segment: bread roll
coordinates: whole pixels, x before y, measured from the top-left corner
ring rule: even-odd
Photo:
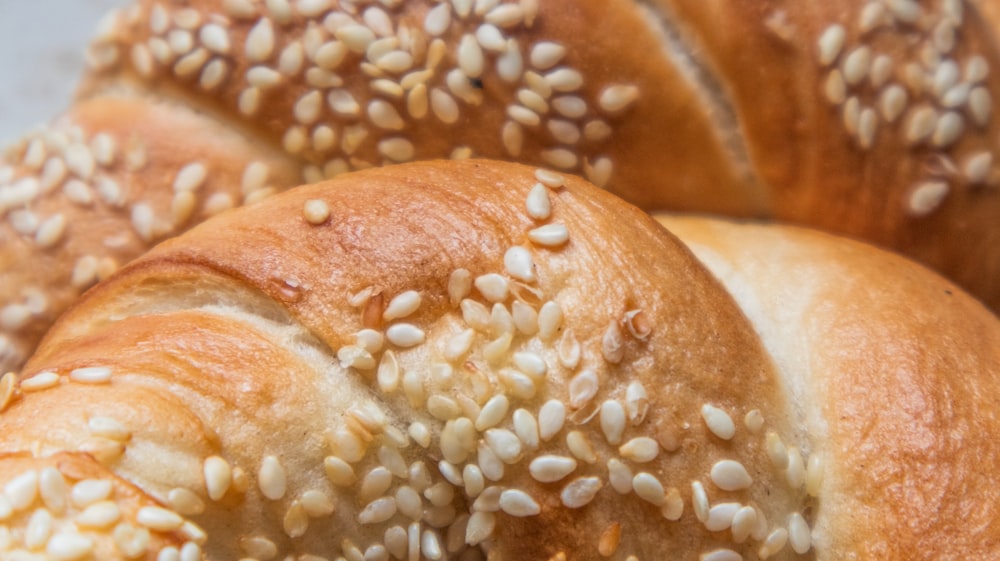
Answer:
[[[690,559],[982,559],[997,555],[996,477],[989,468],[1000,454],[992,403],[1000,390],[1000,326],[991,314],[953,285],[909,262],[860,245],[788,230],[762,230],[756,257],[736,248],[746,236],[717,226],[693,226],[689,242],[721,281],[651,217],[579,179],[517,165],[476,161],[412,163],[353,173],[223,214],[159,246],[100,284],[55,324],[20,377],[0,380],[0,508],[5,559],[28,549],[56,558],[237,559],[662,559],[665,554]]]

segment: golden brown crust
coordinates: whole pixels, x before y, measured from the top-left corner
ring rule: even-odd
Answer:
[[[0,246],[0,370],[6,371],[23,362],[52,321],[88,287],[106,277],[162,239],[183,230],[213,214],[275,191],[270,185],[287,186],[298,180],[298,168],[270,149],[201,113],[165,100],[119,91],[82,101],[46,129],[40,130],[9,149],[6,159],[15,178],[0,199]],[[261,181],[244,182],[246,176],[261,177]]]
[[[816,519],[817,553],[823,545],[859,559],[886,559],[990,557],[996,555],[1000,530],[994,511],[999,499],[993,473],[982,468],[996,462],[1000,453],[992,436],[1000,427],[992,412],[1000,381],[996,317],[952,284],[899,257],[852,242],[805,230],[695,218],[660,217],[661,222],[679,236],[726,286],[754,324],[788,385],[802,387],[804,404],[816,424],[826,429],[824,495]]]
[[[997,214],[997,121],[993,116],[1000,76],[994,70],[1000,62],[996,49],[996,10],[990,2],[883,2],[860,0],[829,2],[682,2],[659,0],[709,73],[716,77],[738,121],[753,168],[769,191],[772,217],[862,239],[905,253],[950,277],[992,307],[997,305],[997,291],[992,285],[1000,264],[992,253],[1000,239],[990,217]]]
[[[659,559],[664,550],[705,559],[889,559],[990,558],[996,554],[995,477],[986,467],[1000,460],[992,402],[1000,390],[1000,328],[995,317],[949,282],[902,258],[832,236],[773,226],[741,226],[699,219],[665,219],[687,248],[642,212],[579,180],[518,165],[476,161],[407,164],[359,172],[291,191],[214,219],[156,248],[96,287],[58,321],[1,404],[0,450],[38,455],[23,461],[42,462],[49,454],[81,451],[206,533],[201,549],[209,559],[308,555],[485,559]],[[10,528],[15,549],[28,534],[22,506]]]
[[[730,299],[678,243],[640,211],[572,177],[561,187],[544,187],[530,167],[473,161],[412,164],[371,170],[292,191],[216,219],[158,247],[88,293],[53,329],[25,370],[30,377],[54,371],[62,382],[57,388],[19,394],[1,418],[5,448],[74,449],[87,432],[50,429],[78,417],[79,407],[55,407],[55,402],[94,402],[132,431],[115,469],[158,499],[178,487],[197,494],[206,509],[191,517],[210,535],[204,549],[210,557],[238,557],[265,540],[282,556],[311,553],[329,558],[383,548],[406,552],[398,533],[416,531],[425,558],[441,547],[458,557],[601,559],[601,550],[654,559],[661,547],[646,538],[655,532],[700,553],[726,547],[752,553],[766,534],[738,545],[727,531],[707,530],[692,507],[692,483],[697,480],[713,503],[739,500],[775,525],[812,502],[802,485],[788,484],[766,459],[764,431],[743,425],[747,412],[762,410],[768,431],[797,439],[768,359]],[[241,469],[244,485],[210,497],[207,465],[224,460],[231,474]],[[735,459],[754,480],[725,491],[711,476],[713,465]],[[714,417],[735,421],[732,440],[715,435],[701,412],[708,403]],[[92,367],[107,368],[107,382],[93,387],[73,380],[73,372]],[[534,189],[551,202],[551,215],[530,218],[528,195]],[[566,225],[569,241],[548,246],[535,228]],[[307,202],[323,200],[330,216],[305,213]],[[533,280],[512,255],[531,255]],[[420,295],[415,310],[403,305],[410,290]],[[47,410],[49,428],[42,430],[35,415]],[[502,284],[508,295],[486,297]],[[472,288],[455,284],[466,273]]]

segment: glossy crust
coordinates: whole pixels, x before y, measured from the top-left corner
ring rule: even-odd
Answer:
[[[754,325],[805,415],[811,432],[824,435],[824,492],[813,530],[817,551],[838,551],[819,558],[897,559],[994,558],[1000,550],[1000,528],[993,510],[1000,500],[992,471],[982,469],[997,462],[1000,451],[993,436],[1000,428],[1000,422],[992,412],[1000,383],[1000,342],[994,316],[952,284],[903,259],[857,243],[806,230],[696,218],[660,216],[660,221],[679,237],[724,284]]]
[[[688,248],[641,211],[579,180],[512,164],[471,161],[416,163],[364,171],[283,194],[217,217],[153,250],[89,292],[48,334],[20,380],[0,380],[0,450],[40,456],[0,472],[0,501],[19,504],[6,526],[15,551],[31,533],[28,512],[49,510],[47,503],[10,482],[44,468],[47,455],[84,450],[98,479],[121,477],[176,514],[157,513],[146,554],[214,559],[339,557],[496,559],[661,559],[664,551],[701,559],[989,559],[997,554],[995,463],[999,453],[991,404],[1000,391],[997,320],[979,304],[920,266],[856,243],[798,230],[683,221],[671,223]],[[115,522],[79,531],[92,546],[115,548]],[[150,524],[150,511],[138,511],[134,525]]]
[[[201,549],[212,559],[241,558],[265,540],[279,557],[313,554],[332,559],[358,550],[411,555],[397,534],[414,528],[425,559],[440,546],[456,559],[601,559],[601,551],[654,559],[663,546],[647,538],[654,533],[694,553],[730,547],[753,551],[760,541],[733,544],[728,532],[708,532],[691,507],[692,481],[700,481],[713,503],[731,500],[755,505],[775,526],[812,503],[804,488],[789,485],[767,460],[764,432],[773,430],[808,454],[812,441],[798,434],[764,349],[728,295],[681,245],[640,211],[570,176],[563,187],[540,187],[533,168],[474,161],[413,164],[366,171],[293,191],[218,218],[158,247],[93,290],[55,326],[27,367],[14,399],[0,418],[4,450],[75,450],[96,437],[86,420],[97,415],[116,420],[122,449],[103,458],[108,467],[195,522],[208,536]],[[752,483],[726,492],[711,482],[711,468],[723,459],[738,460],[753,477]],[[701,416],[706,403],[736,424],[730,440],[715,436]],[[569,241],[548,247],[528,240],[532,229],[563,224]],[[551,217],[536,220],[527,215],[527,194],[535,187],[551,200]],[[525,269],[504,262],[513,246],[529,252],[535,280],[523,280]],[[399,309],[409,290],[421,295],[417,309],[388,321],[384,311]],[[88,384],[73,380],[86,367],[108,368],[108,382]],[[58,385],[37,392],[24,389],[43,372],[58,373]],[[741,420],[754,408],[764,412],[766,430],[750,431]],[[305,204],[325,200],[330,217],[304,219]],[[197,496],[201,509],[171,503],[171,492]],[[381,345],[357,346],[374,333],[386,337]],[[487,298],[498,281],[509,293]],[[535,465],[542,482],[530,474],[533,460],[556,455]],[[473,286],[460,289],[463,270]]]

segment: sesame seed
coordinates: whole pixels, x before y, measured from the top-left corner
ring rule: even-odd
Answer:
[[[931,139],[932,145],[943,148],[950,146],[959,139],[964,129],[964,123],[962,118],[957,112],[949,111],[938,117]]]
[[[37,374],[29,378],[22,380],[19,387],[24,392],[40,391],[54,387],[59,383],[60,378],[57,373],[50,371],[46,371]]]
[[[800,450],[796,446],[788,447],[788,463],[785,474],[788,482],[792,488],[797,490],[804,486],[805,482],[805,464]]]
[[[654,476],[645,472],[640,472],[633,477],[632,484],[632,488],[639,497],[652,504],[659,506],[664,504],[665,500],[665,491],[659,480]]]
[[[405,122],[393,105],[386,101],[382,100],[373,100],[367,107],[368,116],[375,125],[383,129],[392,130],[400,130],[404,128]]]
[[[809,527],[802,515],[797,512],[795,512],[790,515],[788,522],[788,541],[794,551],[801,555],[809,551],[811,547],[811,532]]]
[[[544,75],[544,79],[554,91],[563,93],[576,91],[583,86],[583,74],[573,68],[563,67],[552,71]]]
[[[282,74],[267,66],[255,66],[247,70],[245,78],[250,85],[256,88],[267,89],[275,87],[282,83],[284,79]]]
[[[45,163],[40,180],[42,190],[46,192],[54,188],[63,183],[67,175],[67,169],[66,165],[62,159],[53,157],[48,159]],[[83,183],[76,180],[72,180],[78,183]],[[1,179],[0,183],[5,183]]]
[[[287,536],[294,539],[303,536],[308,529],[309,520],[308,515],[305,510],[300,501],[294,500],[286,511],[282,522],[283,530]]]
[[[180,77],[188,77],[200,72],[210,56],[209,50],[202,48],[198,48],[183,57],[174,65],[173,70],[176,75]]]
[[[547,149],[542,151],[541,156],[545,163],[559,169],[568,170],[575,168],[578,164],[578,157],[576,153],[569,149],[563,148]]]
[[[512,516],[520,517],[533,516],[540,513],[540,507],[531,496],[523,491],[515,489],[506,489],[500,495],[499,504],[501,509],[506,513]]]
[[[919,143],[934,132],[938,119],[937,112],[932,108],[923,104],[911,111],[907,120],[905,132],[905,139],[907,143],[912,145]]]
[[[260,102],[260,88],[254,87],[242,91],[237,102],[240,113],[247,116],[251,116],[255,114],[259,108]]]
[[[137,72],[142,76],[146,78],[151,77],[154,71],[154,61],[151,53],[147,46],[142,44],[134,44],[130,52],[131,60]]]
[[[0,327],[10,330],[17,330],[25,326],[32,316],[30,309],[26,306],[21,304],[9,304],[0,309]],[[3,386],[3,391],[0,391],[0,395],[3,399],[0,402],[4,407],[0,407],[0,411],[7,406],[12,398],[15,385],[14,377],[12,373],[8,373],[3,376],[10,376],[9,381],[5,382]]]
[[[779,469],[785,469],[788,463],[788,455],[787,450],[784,444],[776,433],[769,430],[765,437],[765,445],[769,456],[773,465]]]
[[[769,533],[764,540],[764,542],[758,550],[758,556],[762,559],[766,559],[780,552],[786,544],[788,539],[788,533],[786,529],[778,527]]]
[[[346,57],[349,51],[347,44],[340,41],[328,41],[319,46],[312,57],[320,69],[330,71],[337,69]],[[292,63],[288,62],[291,68]]]
[[[317,90],[313,90],[301,97],[294,105],[294,114],[297,121],[304,124],[309,124],[313,123],[319,118],[322,107],[323,100],[322,93]]]
[[[108,383],[111,378],[111,369],[106,367],[82,367],[71,371],[69,377],[71,381],[82,383],[90,383],[95,384]]]
[[[359,523],[364,525],[371,524],[378,524],[386,521],[393,517],[397,511],[396,499],[392,497],[383,497],[370,502],[358,515],[358,519]]]
[[[960,76],[960,71],[957,63],[952,60],[946,60],[939,64],[933,74],[932,81],[932,90],[937,97],[942,97],[946,91],[958,83]]]
[[[178,514],[165,508],[153,506],[147,506],[139,509],[136,515],[136,521],[141,525],[155,531],[168,532],[178,530],[184,522],[183,518]]]
[[[974,87],[969,93],[968,100],[968,109],[974,123],[981,127],[986,127],[989,123],[992,106],[992,99],[987,88],[982,86]]]
[[[759,409],[753,409],[746,414],[744,418],[744,424],[749,431],[755,434],[762,430],[764,425],[764,419],[763,415]]]
[[[305,202],[303,208],[303,217],[309,224],[316,225],[322,224],[330,218],[331,212],[329,206],[325,201],[318,199],[310,199]]]
[[[484,23],[477,27],[475,33],[475,37],[480,46],[488,51],[502,52],[506,49],[507,43],[506,39],[498,27],[490,23]]]
[[[985,58],[981,55],[973,55],[966,60],[963,76],[965,81],[969,83],[974,84],[981,82],[987,78],[989,73],[989,65]]]
[[[413,67],[414,61],[413,56],[407,52],[399,50],[395,50],[384,54],[375,61],[376,65],[379,69],[392,74],[400,74],[409,70]]]
[[[430,94],[430,101],[431,109],[435,116],[441,121],[446,124],[452,124],[458,121],[459,115],[459,108],[453,97],[443,90],[439,88],[434,88]]]
[[[501,4],[489,10],[485,15],[484,19],[490,23],[502,27],[512,27],[520,24],[524,21],[525,15],[525,11],[523,7],[516,4]]]
[[[422,119],[427,115],[429,107],[429,99],[426,85],[421,83],[414,86],[407,95],[407,110],[411,117],[418,119]]]
[[[407,162],[413,159],[416,149],[412,142],[404,138],[398,137],[389,138],[379,141],[378,146],[379,154],[395,162]]]
[[[842,65],[842,71],[845,82],[849,85],[857,85],[867,76],[871,67],[872,53],[870,48],[866,46],[860,46],[851,51],[845,58]]]
[[[512,84],[519,81],[524,71],[524,62],[518,42],[514,39],[508,39],[503,53],[498,56],[496,62],[496,69],[497,73],[503,81]]]
[[[451,7],[446,3],[441,3],[430,9],[426,15],[423,23],[425,31],[432,36],[437,37],[443,34],[451,25]]]
[[[869,149],[873,146],[877,129],[877,115],[874,109],[866,107],[860,111],[858,122],[858,130],[857,130],[859,146],[863,149]]]
[[[228,67],[224,61],[220,59],[213,59],[205,66],[199,79],[199,84],[205,91],[211,91],[220,85],[225,79],[228,71]]]
[[[824,83],[824,94],[828,102],[834,105],[838,105],[844,102],[846,98],[846,84],[840,71],[836,69],[830,71]]]
[[[572,377],[569,384],[569,404],[571,408],[578,409],[587,404],[596,394],[599,388],[599,381],[596,372],[590,369],[585,369]]]
[[[610,113],[618,113],[624,110],[633,104],[639,98],[639,89],[633,85],[614,84],[604,88],[600,94],[598,103],[603,110]]]
[[[65,532],[56,534],[49,539],[46,544],[46,552],[50,557],[56,561],[72,561],[90,555],[93,550],[94,545],[91,538],[74,532],[74,533]]]
[[[285,496],[287,485],[285,470],[278,458],[274,456],[266,456],[261,463],[258,479],[259,487],[262,494],[267,498],[271,500],[278,500]]]
[[[514,121],[522,125],[530,127],[538,126],[541,122],[541,117],[535,112],[521,105],[515,104],[507,106],[507,115]]]
[[[230,43],[228,34],[222,26],[215,24],[207,24],[200,29],[199,36],[199,41],[211,51],[218,54],[228,54],[230,50]]]
[[[879,102],[879,106],[882,117],[889,123],[894,122],[903,112],[906,106],[907,100],[907,95],[905,89],[901,86],[897,84],[892,84],[884,89],[880,95]]]
[[[971,88],[970,84],[965,83],[959,84],[951,88],[941,96],[941,104],[947,108],[956,108],[966,104]]]
[[[423,343],[425,339],[424,331],[411,324],[405,323],[400,323],[390,326],[386,331],[386,337],[390,343],[397,346],[407,348],[419,345]]]
[[[80,481],[73,486],[70,493],[70,497],[73,504],[79,508],[84,508],[96,502],[107,499],[111,495],[112,489],[112,483],[108,480],[101,480],[90,479]]]
[[[117,523],[121,518],[121,512],[119,507],[113,501],[102,501],[89,505],[75,520],[77,524],[85,528],[104,529],[108,528]]]
[[[546,70],[561,62],[566,54],[566,49],[563,45],[549,41],[544,41],[535,44],[532,48],[529,58],[531,65],[540,70]]]
[[[67,223],[65,216],[61,213],[50,217],[39,224],[38,229],[35,234],[35,243],[43,248],[49,248],[54,246],[62,240],[66,229]]]
[[[832,64],[839,55],[844,44],[846,33],[844,27],[838,24],[834,24],[829,26],[823,31],[818,40],[819,60],[822,65],[825,66]]]
[[[691,485],[692,487],[692,499],[693,509],[697,519],[703,523],[704,523],[708,520],[710,508],[707,494],[701,482],[697,481],[693,481]]]
[[[228,462],[224,459],[218,456],[212,456],[205,459],[203,466],[203,473],[207,492],[211,500],[216,501],[221,500],[232,484],[232,470]]]
[[[578,143],[583,135],[579,126],[571,121],[560,119],[551,119],[547,121],[546,125],[550,133],[556,141],[564,144],[571,145]]]
[[[506,272],[513,277],[528,282],[533,282],[537,279],[533,259],[529,250],[521,246],[514,246],[507,250],[504,257],[504,263]]]
[[[715,406],[705,403],[701,408],[701,416],[709,430],[716,436],[724,440],[730,440],[736,432],[736,426],[729,414]]]
[[[711,470],[710,476],[713,482],[721,489],[727,491],[733,491],[746,489],[750,487],[753,481],[746,469],[740,462],[733,460],[723,460],[714,464]]]
[[[909,213],[916,217],[922,217],[928,215],[940,207],[950,190],[948,183],[943,181],[926,181],[916,185],[911,191],[906,202],[906,208]]]
[[[342,487],[348,487],[353,485],[356,480],[356,476],[352,467],[348,463],[336,456],[327,456],[324,460],[324,470],[329,480],[335,485]]]
[[[521,125],[514,121],[507,121],[503,126],[501,133],[501,139],[505,149],[509,155],[516,157],[520,155],[523,149],[524,134]]]
[[[567,446],[574,457],[587,463],[594,464],[597,460],[597,455],[589,439],[586,434],[580,431],[571,431],[567,434],[566,441]]]
[[[723,531],[730,528],[736,513],[742,508],[742,504],[730,502],[728,503],[720,503],[713,506],[709,509],[708,516],[704,523],[705,527],[710,531],[717,532]]]
[[[753,507],[743,506],[734,514],[731,524],[733,539],[736,543],[743,543],[749,538],[754,528],[757,524],[757,512]]]
[[[922,11],[920,5],[914,0],[885,0],[885,4],[893,16],[900,21],[909,24],[915,23],[919,18]]]
[[[267,60],[272,56],[275,46],[275,35],[272,21],[266,17],[262,17],[251,29],[246,38],[245,51],[248,58],[251,62],[263,62]]]
[[[561,431],[565,422],[566,412],[565,405],[560,401],[552,399],[548,401],[541,407],[538,415],[539,429],[539,435],[543,441],[548,441]]]
[[[301,71],[305,57],[305,53],[304,48],[301,42],[296,41],[289,44],[282,50],[278,60],[278,71],[285,76],[292,76],[296,75]],[[324,64],[330,62],[324,59],[323,63],[317,60],[317,64]]]
[[[597,477],[582,477],[573,481],[564,487],[560,494],[561,503],[568,508],[581,508],[592,502],[596,495],[603,486],[603,481]]]
[[[608,474],[610,483],[617,493],[624,495],[633,491],[633,474],[630,468],[625,464],[616,458],[610,458],[607,463]]]
[[[127,441],[131,436],[131,432],[120,422],[115,419],[108,417],[97,416],[88,419],[88,430],[94,435],[120,441]]]
[[[886,13],[884,5],[879,2],[868,2],[862,9],[859,15],[859,30],[863,33],[868,33],[884,23]]]
[[[323,14],[331,9],[331,0],[299,0],[297,6],[298,12],[302,15],[308,18],[314,18]]]
[[[186,30],[180,29],[173,29],[168,33],[166,42],[169,49],[176,55],[183,55],[189,53],[194,47],[194,37],[192,33]]]
[[[176,175],[173,182],[173,190],[176,192],[196,190],[202,186],[207,176],[207,169],[202,163],[190,163],[181,168]]]
[[[699,557],[699,561],[743,561],[743,556],[737,552],[733,550],[725,548],[720,548],[708,552],[702,553]]]
[[[205,509],[205,505],[203,501],[197,494],[190,490],[178,487],[173,489],[168,493],[167,500],[170,507],[179,514],[187,516],[195,515],[203,513]]]
[[[967,157],[962,167],[962,171],[967,181],[971,184],[980,184],[984,183],[988,180],[992,168],[993,160],[992,153],[985,151],[981,151]]]
[[[334,32],[334,36],[345,44],[350,51],[360,54],[365,52],[370,44],[376,40],[375,34],[372,30],[365,26],[356,24],[350,24],[339,28]]]
[[[96,167],[96,161],[89,147],[83,144],[75,143],[69,145],[66,149],[64,156],[66,165],[68,170],[83,180],[89,180],[94,174]]]

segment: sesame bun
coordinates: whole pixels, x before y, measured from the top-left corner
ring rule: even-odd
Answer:
[[[1000,533],[992,509],[998,493],[988,466],[1000,457],[989,401],[1000,391],[1000,325],[984,308],[922,267],[858,244],[791,230],[762,228],[759,242],[741,242],[745,231],[711,224],[678,227],[693,252],[641,211],[575,177],[519,165],[474,161],[406,164],[352,173],[223,214],[159,246],[94,288],[56,324],[16,382],[10,375],[0,382],[0,498],[11,503],[4,557],[26,546],[40,517],[57,529],[44,547],[83,559],[103,547],[101,559],[125,558],[121,546],[144,545],[134,556],[149,559],[493,559],[568,560],[689,558],[706,560],[990,558]],[[110,522],[89,511],[98,502],[117,515]],[[97,500],[86,489],[101,485],[108,491]]]
[[[77,109],[46,131],[13,148],[0,169],[0,240],[5,240],[0,273],[0,369],[20,365],[46,327],[83,288],[152,245],[225,208],[251,202],[278,190],[359,169],[422,159],[479,157],[519,161],[581,176],[647,210],[693,211],[796,222],[863,239],[903,252],[944,273],[993,307],[1000,302],[994,279],[998,277],[994,148],[1000,135],[992,115],[992,92],[1000,87],[993,44],[997,9],[955,0],[922,5],[913,0],[681,2],[585,2],[560,0],[472,1],[195,0],[181,4],[145,0],[108,16],[88,52],[91,68],[80,87],[80,100],[114,112],[138,99],[178,111],[132,131],[77,116]],[[138,145],[150,155],[140,188],[130,189],[111,206],[78,202],[85,187],[131,184],[125,153]],[[86,234],[105,226],[115,232],[108,244]],[[204,121],[204,131],[181,125],[193,119]],[[109,153],[109,130],[114,164],[97,166]],[[224,141],[200,143],[225,128]],[[28,271],[15,263],[39,263]]]

